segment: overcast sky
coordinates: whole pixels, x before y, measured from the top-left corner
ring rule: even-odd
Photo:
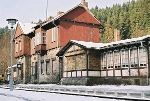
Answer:
[[[17,21],[24,22],[38,22],[39,19],[44,20],[46,19],[46,8],[47,0],[0,0],[0,27],[4,27],[8,25],[7,24],[6,19],[9,18],[15,18],[19,20]],[[48,0],[48,10],[47,15],[50,16],[56,16],[57,12],[57,11],[61,11],[65,12],[73,7],[77,5],[82,1],[80,0]],[[89,8],[95,7],[96,5],[100,8],[105,8],[106,6],[109,7],[116,3],[121,4],[124,2],[128,2],[130,0],[86,0],[89,4]]]

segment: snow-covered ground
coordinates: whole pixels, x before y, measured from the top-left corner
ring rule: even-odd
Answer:
[[[7,86],[5,85],[1,85],[2,88],[0,88],[0,101],[124,101],[122,100],[109,99],[103,98],[93,97],[83,96],[71,95],[59,94],[47,92],[41,92],[29,91],[19,90],[13,89],[15,90],[11,91],[8,89],[4,89],[3,87]],[[24,87],[28,87],[26,88],[33,87],[40,87],[38,86],[53,88],[60,89],[58,88],[76,89],[97,90],[102,90],[123,91],[132,91],[136,93],[137,92],[144,92],[146,91],[149,95],[150,91],[150,86],[143,86],[129,85],[123,86],[125,85],[106,85],[88,86],[68,86],[52,84],[39,85],[29,84],[18,84],[17,87],[18,88],[19,86]]]
[[[11,91],[8,89],[6,89],[0,88],[0,101],[123,101],[123,100],[107,99],[95,97],[79,96],[71,95],[57,94],[53,93],[39,92],[27,91],[19,90],[15,90]]]

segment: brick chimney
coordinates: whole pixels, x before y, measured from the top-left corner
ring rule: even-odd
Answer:
[[[114,41],[120,41],[120,30],[116,29],[114,29]]]
[[[81,4],[87,8],[88,8],[88,2],[85,1],[87,0],[82,0],[81,3]]]
[[[54,17],[50,16],[45,20],[48,21],[49,21],[53,19],[53,18]]]
[[[57,12],[57,16],[65,12],[59,11]]]

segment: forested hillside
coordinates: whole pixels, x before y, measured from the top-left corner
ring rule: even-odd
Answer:
[[[0,28],[0,74],[5,72],[5,70],[9,65],[10,67],[10,29],[9,31],[8,27],[3,27],[5,28]],[[13,63],[15,63],[15,59],[13,59]]]
[[[113,5],[113,7],[107,7],[104,9],[100,9],[98,6],[98,5],[94,8],[91,9],[92,12],[104,26],[104,28],[105,29],[101,30],[101,42],[110,42],[114,40],[113,31],[116,28],[120,30],[121,34],[121,39],[124,39],[137,37],[145,35],[150,34],[150,0],[130,0],[132,2],[127,2],[122,5],[118,4]]]

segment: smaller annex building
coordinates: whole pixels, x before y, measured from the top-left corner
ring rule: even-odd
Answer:
[[[85,85],[106,84],[129,84],[144,85],[149,83],[150,69],[150,58],[149,54],[150,42],[150,35],[146,35],[148,36],[143,36],[141,37],[123,40],[118,41],[109,43],[98,43],[79,41],[75,40],[71,40],[56,54],[59,58],[59,63],[60,61],[59,67],[61,71],[60,72],[62,77],[61,82],[61,84],[66,84],[71,85],[69,84],[78,85]]]

